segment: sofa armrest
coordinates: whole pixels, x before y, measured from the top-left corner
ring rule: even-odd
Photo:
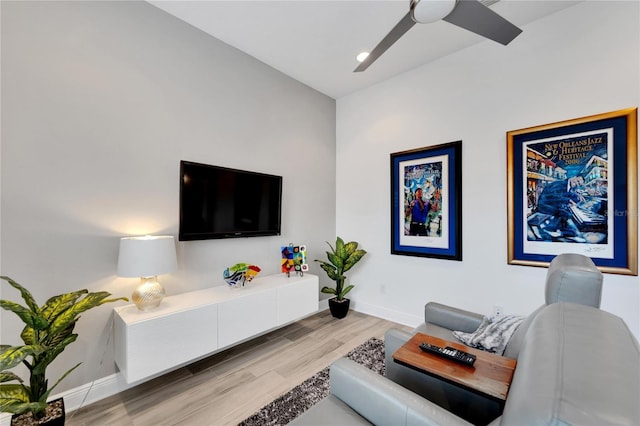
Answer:
[[[392,355],[403,345],[410,340],[413,334],[397,329],[390,329],[385,332],[384,340],[385,354],[385,376],[390,380],[398,384],[423,396],[425,378],[424,374],[415,370],[402,365],[395,362]]]
[[[443,407],[448,407],[446,400],[442,397],[443,393],[439,389],[439,385],[432,383],[436,380],[421,372],[395,362],[392,355],[414,335],[397,329],[390,329],[386,331],[384,339],[385,343],[385,375],[388,379],[417,394],[424,397],[428,396],[430,400]],[[438,389],[434,391],[434,386]]]
[[[503,425],[538,425],[542,424],[569,425],[640,425],[640,346],[624,321],[615,315],[593,307],[570,303],[553,303],[540,311],[527,331],[506,402],[502,419]]]
[[[385,362],[387,366],[394,362],[392,357],[393,353],[397,350],[408,341],[412,338],[415,333],[408,332],[398,329],[393,328],[386,331],[384,337],[385,358]]]
[[[454,330],[469,333],[476,331],[480,325],[484,317],[483,315],[449,306],[434,302],[430,302],[425,305],[425,323],[429,323],[454,331]]]
[[[346,358],[341,358],[332,364],[330,371],[330,380],[331,394],[340,399],[360,415],[373,424],[380,425],[468,425],[471,424],[444,409],[378,374]]]
[[[385,354],[385,374],[387,378],[400,385],[419,394],[422,394],[425,378],[424,374],[415,370],[402,365],[395,362],[392,355],[414,335],[410,333],[397,329],[390,329],[385,332],[384,340]]]

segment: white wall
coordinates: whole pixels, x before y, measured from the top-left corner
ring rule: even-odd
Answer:
[[[115,277],[119,237],[129,235],[178,233],[179,163],[180,159],[283,175],[283,236],[188,242],[178,243],[178,272],[159,277],[170,294],[223,284],[222,269],[238,262],[252,262],[264,268],[262,274],[279,273],[280,246],[290,243],[307,243],[311,260],[323,254],[324,242],[335,237],[335,101],[144,2],[2,2],[2,41],[1,254],[2,272],[28,287],[40,303],[55,294],[86,288],[92,291],[107,290],[118,296],[129,296],[138,280]],[[53,364],[50,373],[52,382],[77,361],[85,362],[54,391],[60,392],[115,372],[109,339],[112,304],[84,313],[76,329],[81,337]],[[12,314],[2,311],[2,343],[18,344],[20,325]],[[19,301],[19,294],[2,282],[2,297]],[[312,272],[322,272],[312,263]]]
[[[547,269],[507,265],[506,148],[506,131],[637,106],[640,102],[640,23],[638,2],[586,1],[524,27],[524,32],[507,47],[487,41],[352,95],[339,99],[337,103],[337,182],[337,234],[360,242],[370,254],[349,276],[356,287],[351,295],[356,309],[415,325],[422,320],[425,301],[436,301],[488,314],[492,313],[494,304],[505,306],[505,313],[527,314],[544,302],[544,277]],[[449,142],[463,140],[463,262],[390,255],[390,189],[389,170],[389,153]],[[637,277],[606,274],[601,308],[623,317],[636,336],[640,335],[640,287]]]

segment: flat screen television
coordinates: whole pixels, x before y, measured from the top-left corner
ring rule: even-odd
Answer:
[[[180,164],[180,202],[179,241],[247,237],[281,235],[281,209],[282,177],[266,174],[197,163],[182,160]]]

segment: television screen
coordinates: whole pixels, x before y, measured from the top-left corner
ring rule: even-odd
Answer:
[[[180,162],[180,207],[179,240],[184,241],[191,240],[280,235],[281,227],[281,207],[282,177],[260,173],[233,169],[185,161]]]

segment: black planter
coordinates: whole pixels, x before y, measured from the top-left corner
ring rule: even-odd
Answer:
[[[65,422],[65,413],[64,402],[62,398],[61,398],[48,402],[46,417],[40,421],[35,420],[32,415],[32,413],[26,413],[18,415],[13,415],[11,418],[11,426],[32,425],[61,426],[64,426]]]
[[[344,318],[347,314],[349,309],[350,304],[350,300],[345,298],[340,301],[335,297],[328,300],[330,311],[333,317],[340,319]]]

